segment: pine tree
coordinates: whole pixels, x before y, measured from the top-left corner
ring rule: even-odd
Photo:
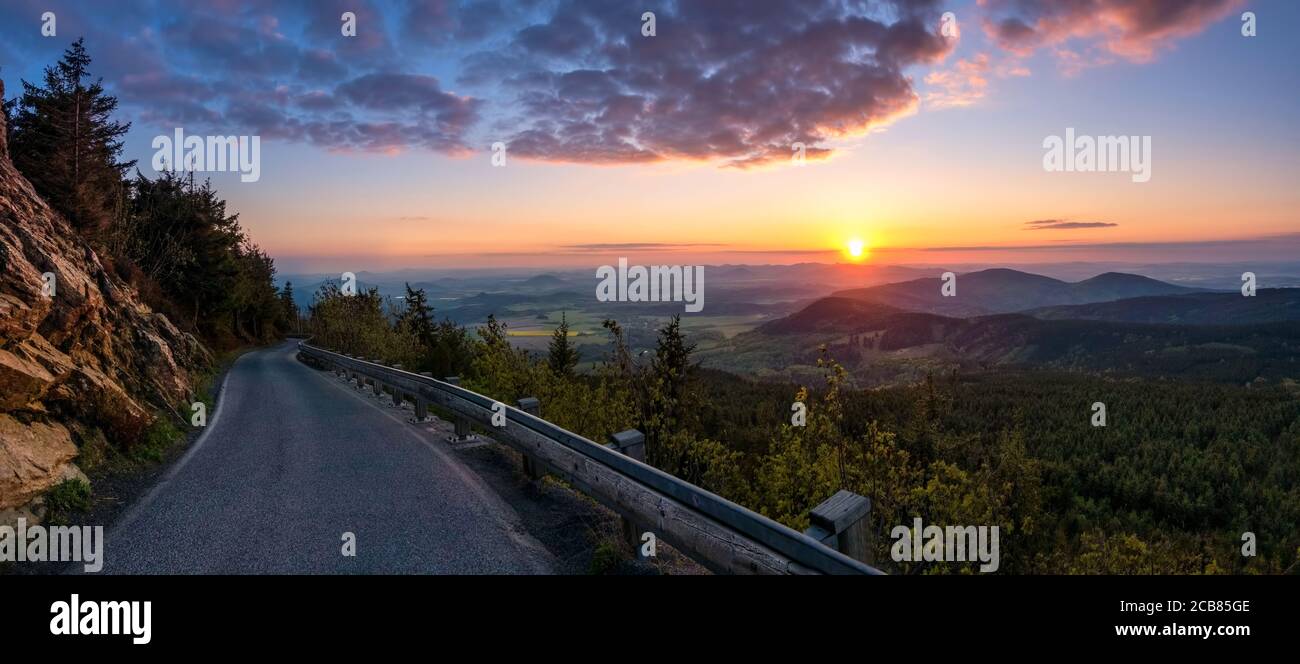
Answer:
[[[294,294],[293,287],[291,282],[286,282],[280,294],[280,301],[284,316],[290,331],[297,333],[300,332],[300,313],[299,308],[294,299]]]
[[[412,289],[408,282],[405,286],[406,294],[405,298],[406,310],[402,315],[400,322],[403,328],[413,335],[425,349],[431,349],[436,345],[435,332],[432,308],[428,306],[426,292],[422,289]]]
[[[569,328],[566,314],[562,312],[562,321],[553,333],[549,348],[548,362],[550,369],[556,376],[565,377],[572,376],[579,359],[579,354],[576,348],[569,341]]]
[[[83,38],[68,48],[56,66],[45,68],[43,88],[23,80],[24,90],[13,109],[10,136],[11,160],[54,209],[59,212],[76,228],[92,233],[106,229],[122,213],[126,189],[123,178],[135,162],[118,162],[123,149],[122,138],[131,126],[112,120],[111,115],[118,105],[117,99],[105,93],[100,79],[87,83],[91,59],[85,51]]]
[[[647,377],[648,393],[645,427],[647,457],[653,465],[661,465],[669,460],[663,458],[667,441],[674,433],[683,428],[688,413],[687,394],[692,366],[690,356],[695,348],[695,344],[687,344],[680,325],[680,315],[676,315],[659,331],[654,358]]]

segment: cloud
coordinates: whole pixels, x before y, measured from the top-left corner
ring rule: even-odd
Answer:
[[[430,112],[440,115],[440,121],[452,124],[464,125],[473,119],[476,101],[442,91],[436,78],[423,75],[395,73],[375,73],[364,75],[340,85],[335,91],[339,96],[358,106],[374,110]]]
[[[978,0],[983,12],[982,26],[986,34],[1002,48],[1020,56],[1027,56],[1040,49],[1048,49],[1059,61],[1064,71],[1071,73],[1085,67],[1108,63],[1118,58],[1133,62],[1150,62],[1159,52],[1172,48],[1177,41],[1198,34],[1211,24],[1223,19],[1243,4],[1245,0],[1037,0],[1030,2],[1019,0]]]
[[[988,86],[989,56],[985,53],[981,53],[971,58],[958,60],[951,69],[931,71],[923,80],[932,88],[925,96],[926,106],[933,108],[963,107],[972,105],[984,97]]]
[[[934,252],[997,251],[1007,250],[1022,251],[1072,251],[1113,250],[1168,251],[1185,249],[1205,251],[1207,256],[1213,256],[1215,251],[1222,252],[1232,251],[1236,255],[1250,258],[1253,251],[1256,259],[1263,260],[1265,256],[1286,255],[1291,260],[1300,250],[1300,232],[1265,236],[1209,240],[1102,242],[1090,242],[1026,245],[985,245],[918,247],[881,247],[872,250],[880,252],[902,252],[907,251]]]
[[[698,248],[717,247],[722,247],[727,245],[718,243],[669,243],[647,242],[629,242],[625,243],[594,243],[562,245],[558,248],[566,252],[581,253],[604,253],[612,251],[674,251]]]
[[[1026,230],[1055,230],[1115,227],[1119,224],[1110,222],[1075,222],[1066,220],[1050,219],[1025,222]]]
[[[878,3],[869,11],[858,0],[818,0],[790,3],[731,0],[647,5],[633,10],[622,0],[561,0],[541,19],[516,31],[506,51],[482,52],[469,57],[465,80],[483,82],[492,72],[507,83],[501,88],[514,95],[515,114],[501,127],[523,126],[506,132],[510,154],[537,160],[602,164],[641,163],[672,159],[722,162],[742,169],[791,159],[793,143],[805,143],[807,158],[824,158],[832,152],[827,143],[837,138],[858,136],[915,110],[919,99],[904,68],[940,61],[952,44],[927,26],[938,25],[937,2],[902,1]],[[643,37],[640,15],[646,9],[656,12],[656,37]]]
[[[94,75],[101,76],[130,119],[166,131],[178,126],[193,134],[246,134],[307,143],[332,150],[397,152],[415,148],[459,155],[469,151],[467,134],[479,118],[482,100],[443,89],[438,79],[414,69],[425,64],[418,58],[398,59],[396,46],[385,25],[427,3],[390,3],[367,0],[176,0],[162,13],[154,0],[117,0],[112,3],[41,0],[59,16],[59,33],[71,35],[53,50],[54,40],[13,42],[26,59],[52,63],[74,35],[85,35]],[[17,25],[32,21],[20,13],[7,4],[0,7],[0,25]],[[357,14],[357,37],[343,37],[340,29],[344,11]],[[493,13],[470,2],[455,4],[455,11],[490,17]]]
[[[421,44],[429,46],[477,41],[486,37],[498,26],[514,19],[515,8],[496,0],[416,0],[408,3],[402,18],[403,33],[411,44]]]

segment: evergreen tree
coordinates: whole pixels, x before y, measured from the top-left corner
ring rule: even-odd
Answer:
[[[432,351],[430,368],[436,376],[462,375],[470,368],[474,355],[474,345],[469,333],[465,328],[445,318],[435,329],[435,343]]]
[[[569,342],[569,327],[567,323],[567,315],[562,312],[562,321],[553,333],[549,347],[548,364],[550,369],[557,377],[571,377],[579,360],[579,354],[576,348]]]
[[[413,289],[408,282],[405,286],[406,294],[405,298],[406,308],[399,321],[401,327],[414,336],[424,348],[431,349],[436,345],[435,332],[435,326],[433,320],[433,309],[428,306],[426,292],[422,289]]]
[[[291,282],[287,282],[281,291],[279,296],[281,306],[285,319],[289,326],[290,331],[296,332],[300,332],[299,326],[300,316],[299,308],[294,299],[294,294],[293,287]]]
[[[89,66],[92,60],[85,51],[83,39],[79,39],[69,47],[56,65],[45,69],[43,87],[22,81],[24,90],[13,109],[10,127],[10,149],[12,161],[48,203],[75,227],[92,234],[105,229],[122,213],[126,190],[122,179],[135,162],[119,162],[123,147],[122,139],[131,125],[113,121],[111,115],[117,106],[117,99],[105,93],[100,80],[90,81]]]
[[[668,460],[662,458],[668,438],[685,425],[687,393],[691,370],[690,356],[695,348],[695,344],[687,344],[680,325],[680,315],[676,315],[659,331],[654,358],[650,367],[646,382],[648,389],[645,429],[647,457],[653,464],[658,465]]]

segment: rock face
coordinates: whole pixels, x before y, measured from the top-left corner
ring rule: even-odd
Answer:
[[[61,480],[80,473],[72,464],[78,449],[71,431],[94,426],[119,445],[131,444],[151,422],[155,412],[190,402],[193,372],[212,361],[207,350],[191,335],[182,333],[165,318],[140,302],[135,290],[107,272],[91,247],[39,197],[27,180],[13,166],[8,156],[4,120],[0,115],[0,512],[24,505]]]

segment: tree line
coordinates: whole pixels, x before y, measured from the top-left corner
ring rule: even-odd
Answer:
[[[90,72],[91,59],[80,38],[67,49],[58,63],[46,68],[41,83],[22,82],[22,94],[3,103],[12,162],[38,192],[98,253],[107,270],[136,288],[145,302],[183,328],[219,348],[271,340],[293,325],[298,314],[274,284],[275,262],[242,231],[237,214],[232,214],[209,182],[196,182],[192,174],[165,172],[151,180],[135,168],[137,162],[123,160],[123,140],[131,125],[113,119],[119,103]]]

